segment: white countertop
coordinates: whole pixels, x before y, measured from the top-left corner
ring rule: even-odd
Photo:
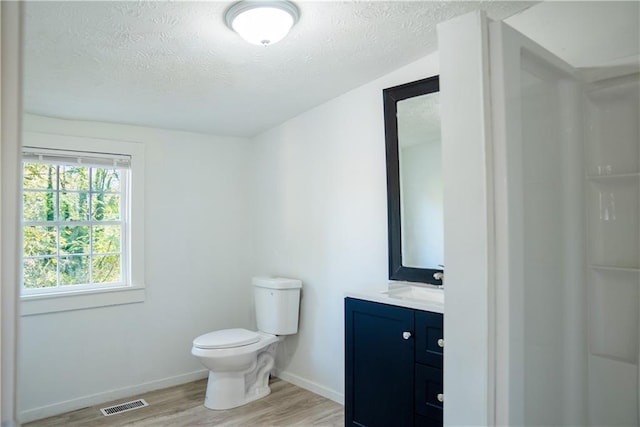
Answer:
[[[363,290],[349,291],[344,294],[347,297],[359,299],[391,305],[431,312],[444,313],[444,289],[424,284],[417,284],[409,282],[390,282],[386,288],[385,287],[375,290]]]

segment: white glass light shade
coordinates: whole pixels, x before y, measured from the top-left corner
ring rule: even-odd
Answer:
[[[243,1],[233,5],[226,13],[226,19],[227,25],[240,35],[244,39],[248,42],[257,45],[267,46],[275,43],[283,39],[288,33],[297,20],[299,15],[297,7],[293,3],[286,1],[279,2],[275,1],[257,1],[253,2]]]

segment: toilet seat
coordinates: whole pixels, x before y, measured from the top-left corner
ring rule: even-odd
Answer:
[[[194,339],[193,342],[194,347],[202,349],[222,349],[238,347],[249,345],[258,342],[260,339],[260,335],[256,332],[240,328],[236,328],[232,329],[228,329],[211,332],[200,336]]]

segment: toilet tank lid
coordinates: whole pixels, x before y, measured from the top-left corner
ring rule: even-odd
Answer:
[[[302,283],[301,280],[288,278],[276,277],[254,277],[252,280],[252,284],[257,287],[267,288],[272,289],[298,289],[302,287]]]
[[[194,347],[205,349],[217,349],[238,347],[251,344],[259,341],[260,337],[258,333],[244,329],[239,328],[214,331],[200,336],[194,339],[193,342]]]

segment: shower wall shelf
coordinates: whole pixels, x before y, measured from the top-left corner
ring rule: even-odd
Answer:
[[[598,357],[603,359],[612,361],[628,365],[635,365],[635,362],[630,362],[630,361],[623,358],[606,354],[601,354],[597,352],[592,352],[592,357]]]
[[[640,273],[640,268],[635,268],[621,267],[602,265],[591,265],[591,268],[595,270],[609,271],[624,272],[636,273]]]
[[[598,182],[607,182],[619,180],[631,180],[635,179],[640,180],[640,173],[622,173],[624,174],[619,174],[597,175],[593,175],[587,176],[587,180]]]

